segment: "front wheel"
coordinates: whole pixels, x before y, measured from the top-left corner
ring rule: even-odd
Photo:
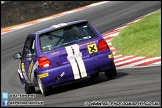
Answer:
[[[42,83],[38,75],[37,74],[37,79],[40,90],[43,95],[44,96],[45,96],[49,95],[49,91]]]
[[[117,73],[115,65],[114,65],[112,69],[105,71],[105,74],[107,78],[112,78],[116,77]]]

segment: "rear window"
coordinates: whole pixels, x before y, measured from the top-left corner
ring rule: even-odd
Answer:
[[[94,32],[89,26],[88,23],[78,23],[80,24],[76,24],[71,26],[66,27],[56,30],[52,31],[42,34],[39,36],[41,47],[41,51],[44,52],[50,51],[58,48],[67,46],[73,44],[83,41],[91,39],[98,37],[97,36]]]

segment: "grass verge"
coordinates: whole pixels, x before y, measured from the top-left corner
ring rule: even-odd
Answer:
[[[152,57],[161,56],[161,10],[159,10],[148,16],[146,16],[142,19],[134,24],[131,25],[126,27],[120,31],[119,35],[114,38],[111,42],[112,42],[113,48],[114,46],[117,50],[116,54],[119,55],[126,55],[124,56],[131,55],[139,56]]]

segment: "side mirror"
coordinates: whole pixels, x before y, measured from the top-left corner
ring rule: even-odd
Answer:
[[[16,52],[13,56],[14,59],[21,59],[22,57],[21,53],[19,51],[17,54]]]

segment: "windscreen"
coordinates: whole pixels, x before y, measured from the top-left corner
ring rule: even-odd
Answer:
[[[92,39],[97,37],[97,33],[96,35],[95,33],[90,27],[88,23],[87,22],[85,23],[81,23],[69,26],[56,30],[52,31],[42,34],[39,36],[41,47],[41,51],[44,52],[50,51],[58,48],[67,46],[73,44],[87,40]]]

